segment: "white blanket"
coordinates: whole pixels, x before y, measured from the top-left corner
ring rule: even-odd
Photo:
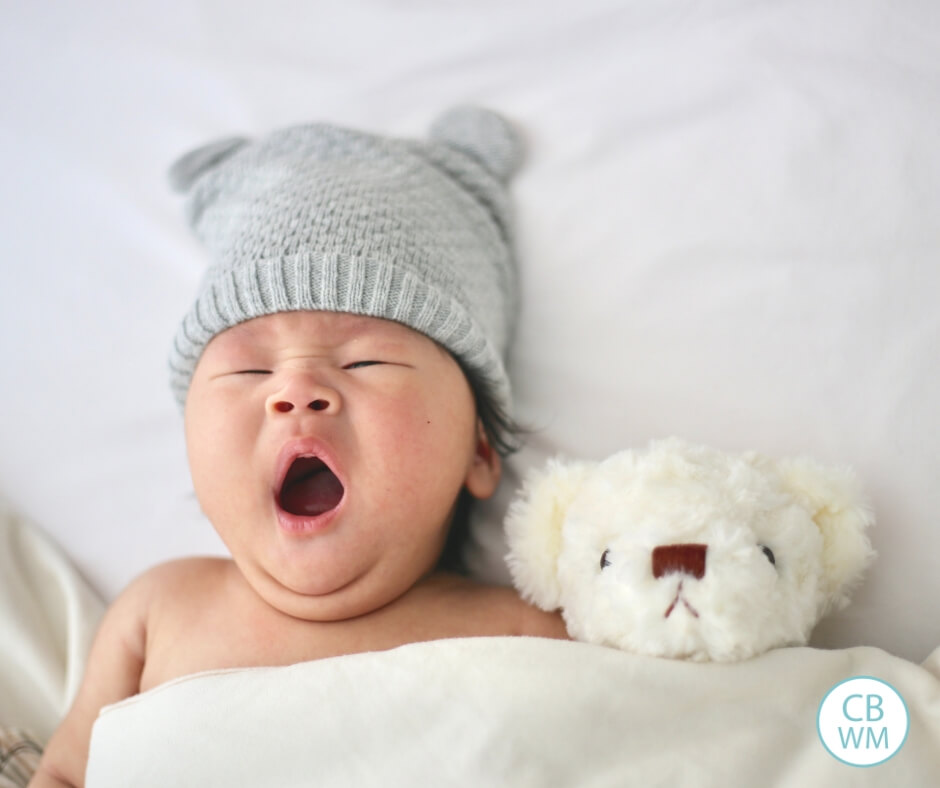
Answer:
[[[738,664],[695,664],[638,657],[603,647],[531,638],[482,638],[439,641],[285,667],[218,671],[182,678],[103,710],[95,726],[87,777],[89,786],[330,786],[658,786],[927,786],[940,774],[940,648],[921,667],[872,648],[826,651],[806,648],[784,649]],[[847,677],[868,674],[889,682],[903,697],[911,714],[910,733],[897,755],[879,766],[858,769],[834,759],[817,738],[817,708],[829,689]]]

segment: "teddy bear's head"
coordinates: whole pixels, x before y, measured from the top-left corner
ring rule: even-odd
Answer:
[[[819,617],[846,604],[851,586],[874,555],[865,531],[874,520],[850,470],[823,467],[806,459],[774,461],[755,453],[731,454],[671,439],[654,443],[645,451],[622,451],[599,463],[553,461],[529,478],[507,514],[508,561],[514,584],[526,599],[546,610],[561,609],[570,634],[578,639],[649,655],[704,661],[745,659],[777,646],[805,644]]]

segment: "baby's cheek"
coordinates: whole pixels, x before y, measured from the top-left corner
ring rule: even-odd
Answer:
[[[186,434],[188,459],[195,492],[203,510],[210,518],[231,508],[245,507],[245,502],[239,500],[239,492],[254,491],[257,485],[258,471],[253,462],[255,455],[255,442],[251,435],[251,427],[242,420],[232,420],[223,409],[203,411],[197,406],[187,412]]]
[[[472,448],[475,435],[475,412],[472,399],[461,397],[457,393],[446,391],[437,396],[425,391],[410,391],[399,397],[389,399],[383,410],[383,422],[381,429],[391,443],[401,451],[432,463],[451,461]]]

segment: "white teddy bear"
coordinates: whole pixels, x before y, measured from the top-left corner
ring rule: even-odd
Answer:
[[[874,520],[851,470],[824,467],[805,459],[775,461],[752,452],[734,455],[672,439],[652,443],[647,451],[622,451],[599,463],[555,461],[529,478],[507,514],[508,564],[516,587],[526,599],[545,610],[561,610],[571,637],[647,655],[703,661],[728,661],[748,658],[778,646],[805,644],[820,617],[847,604],[851,587],[875,555],[865,532]]]

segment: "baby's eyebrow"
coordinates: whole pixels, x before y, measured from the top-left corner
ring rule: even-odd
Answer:
[[[392,360],[403,357],[407,349],[407,344],[398,340],[379,337],[364,337],[352,339],[337,346],[338,350],[356,358],[356,360]]]
[[[229,344],[236,345],[257,341],[260,335],[269,334],[262,325],[252,323],[251,321],[246,321],[230,328],[213,337],[213,341],[217,340],[224,346]]]
[[[401,329],[407,331],[406,327],[387,321],[376,322],[376,318],[349,315],[347,323],[340,328],[335,328],[336,345],[347,344],[364,339],[396,346],[401,346],[405,343],[400,333]]]

